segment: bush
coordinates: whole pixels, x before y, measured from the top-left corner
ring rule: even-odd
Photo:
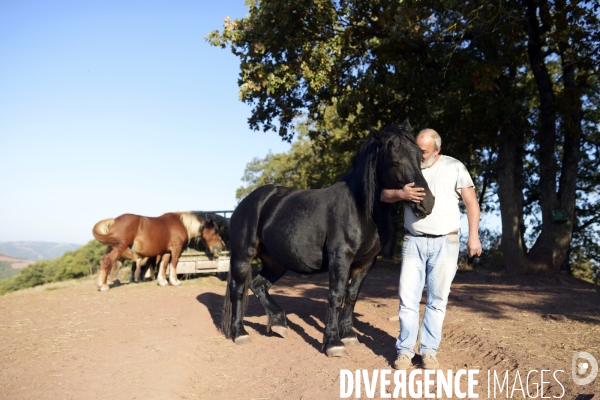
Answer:
[[[588,229],[588,232],[578,231],[574,232],[573,238],[569,255],[569,266],[571,274],[575,277],[591,283],[600,284],[600,233],[597,229]]]
[[[481,256],[475,258],[469,262],[466,245],[467,237],[461,237],[461,249],[459,254],[458,267],[459,270],[477,270],[481,269],[486,270],[499,270],[504,267],[503,256],[501,249],[501,233],[497,231],[486,228],[480,228],[479,235],[483,250]]]
[[[4,261],[0,261],[0,279],[3,279],[8,278],[17,274],[18,274],[19,270],[12,268],[12,267],[11,263]]]

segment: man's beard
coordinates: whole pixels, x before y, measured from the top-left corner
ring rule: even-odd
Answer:
[[[421,169],[426,169],[430,167],[434,164],[436,160],[436,156],[435,153],[432,153],[432,154],[429,158],[422,161],[421,164]]]

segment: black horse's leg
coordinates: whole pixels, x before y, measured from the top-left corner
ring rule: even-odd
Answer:
[[[139,277],[139,282],[144,282],[146,274],[148,273],[152,276],[150,276],[150,280],[151,280],[155,279],[153,274],[155,271],[156,261],[156,257],[150,257],[144,259],[145,261],[141,266]]]
[[[223,318],[231,318],[230,336],[236,344],[243,344],[250,341],[249,336],[243,325],[243,315],[245,311],[247,296],[247,290],[249,281],[252,277],[251,258],[246,259],[232,258],[231,262],[230,279],[228,283],[228,293],[231,306],[230,317],[226,312]]]
[[[329,293],[328,297],[329,305],[327,315],[323,343],[324,348],[328,356],[334,356],[339,357],[348,355],[340,338],[339,323],[339,318],[344,295],[348,282],[350,270],[350,262],[345,260],[333,260],[330,257],[329,268]]]
[[[144,282],[144,278],[149,268],[151,262],[151,258],[145,258],[142,263],[140,267],[140,269],[138,277],[136,278],[137,282]]]
[[[230,220],[230,270],[228,276],[228,282],[223,309],[222,331],[227,338],[232,338],[236,344],[242,344],[251,340],[243,324],[243,318],[247,301],[248,288],[252,280],[252,260],[257,255],[260,244],[259,238],[257,233],[259,229],[260,204],[254,204],[252,194],[238,205]]]
[[[285,338],[287,335],[287,324],[284,310],[274,301],[268,292],[270,287],[285,274],[286,270],[277,264],[267,254],[263,253],[258,256],[263,263],[263,267],[260,273],[251,283],[250,288],[260,301],[264,307],[268,317],[267,332],[272,331]]]
[[[137,264],[136,260],[132,260],[131,263],[131,272],[130,283],[134,283],[135,281],[135,273],[137,265]]]
[[[375,259],[363,265],[356,267],[351,270],[351,281],[348,286],[344,300],[344,305],[339,323],[340,329],[340,336],[343,343],[348,346],[353,346],[359,343],[353,328],[353,312],[363,282],[375,263]]]

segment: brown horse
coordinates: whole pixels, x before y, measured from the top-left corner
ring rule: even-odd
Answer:
[[[132,252],[137,258],[152,257],[170,253],[171,265],[169,283],[176,286],[181,284],[177,277],[176,268],[179,257],[182,251],[192,239],[201,237],[211,252],[215,248],[220,249],[222,242],[213,220],[205,220],[197,216],[186,213],[166,213],[159,217],[147,217],[130,214],[125,214],[118,217],[100,221],[93,228],[93,235],[99,242],[108,246],[106,253],[102,258],[98,282],[99,290],[104,291],[108,290],[107,275],[115,261],[124,254],[130,258]],[[168,284],[165,274],[166,267],[165,262],[170,257],[163,257],[157,283],[164,287]]]

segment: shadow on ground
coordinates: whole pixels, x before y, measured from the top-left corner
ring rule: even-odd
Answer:
[[[318,351],[322,351],[322,341],[317,340],[305,331],[308,326],[322,333],[324,329],[327,306],[328,284],[327,274],[321,274],[305,278],[295,274],[291,274],[282,279],[273,286],[270,292],[272,297],[286,312],[288,327],[297,334],[307,343]],[[359,341],[376,354],[386,358],[391,364],[396,356],[394,349],[395,337],[373,325],[362,320],[362,314],[355,312],[353,322]],[[198,302],[207,307],[215,327],[220,328],[222,319],[223,296],[208,292],[200,294],[197,298]],[[389,279],[385,277],[385,282],[380,278],[375,277],[370,284],[365,283],[360,298],[396,296],[396,288],[388,283]],[[255,296],[250,293],[245,317],[257,317],[266,315],[263,306]],[[246,319],[243,324],[252,328],[262,335],[280,337],[273,333],[267,333],[266,324],[253,322]],[[302,319],[303,325],[295,323],[288,318],[293,314]],[[287,292],[293,290],[293,296]]]

